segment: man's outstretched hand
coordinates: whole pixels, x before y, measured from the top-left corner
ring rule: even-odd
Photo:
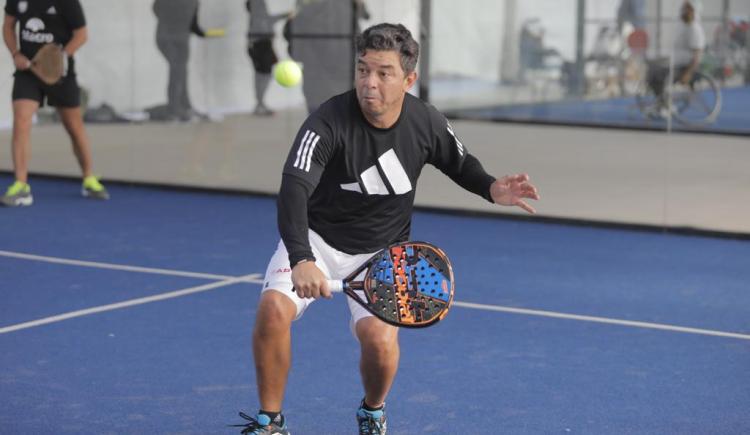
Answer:
[[[495,203],[508,206],[517,206],[525,210],[530,213],[535,213],[535,209],[526,202],[523,198],[538,200],[540,199],[537,189],[529,181],[529,176],[526,174],[519,174],[505,176],[495,180],[490,188],[490,193],[492,198]]]

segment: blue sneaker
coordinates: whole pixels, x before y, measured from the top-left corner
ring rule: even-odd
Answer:
[[[271,421],[270,417],[264,414],[258,414],[255,419],[242,412],[238,414],[244,419],[250,422],[245,424],[232,425],[232,427],[243,427],[241,434],[252,435],[291,435],[290,431],[288,430],[285,422],[281,423],[284,420],[281,414],[275,419]]]
[[[369,411],[364,408],[364,400],[358,410],[356,416],[359,429],[359,435],[385,435],[387,428],[387,422],[384,407],[376,411]]]

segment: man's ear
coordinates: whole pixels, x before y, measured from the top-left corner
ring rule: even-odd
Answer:
[[[418,76],[418,75],[416,71],[412,71],[406,75],[404,83],[405,91],[408,92],[412,87],[417,80]]]

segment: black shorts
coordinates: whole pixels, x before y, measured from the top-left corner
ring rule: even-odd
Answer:
[[[248,50],[248,54],[252,60],[255,71],[264,74],[270,74],[273,66],[278,60],[278,59],[273,48],[271,39],[263,38],[250,43]]]
[[[41,108],[45,103],[45,99],[47,105],[55,107],[71,108],[80,106],[80,90],[75,75],[69,75],[64,77],[61,81],[54,85],[47,85],[29,71],[16,71],[12,94],[12,100],[28,99],[37,101]]]

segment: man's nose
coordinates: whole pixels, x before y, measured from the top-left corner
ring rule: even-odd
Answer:
[[[364,77],[363,78],[363,83],[366,87],[370,88],[374,88],[375,87],[377,82],[376,79],[376,75],[373,73],[369,73]]]

